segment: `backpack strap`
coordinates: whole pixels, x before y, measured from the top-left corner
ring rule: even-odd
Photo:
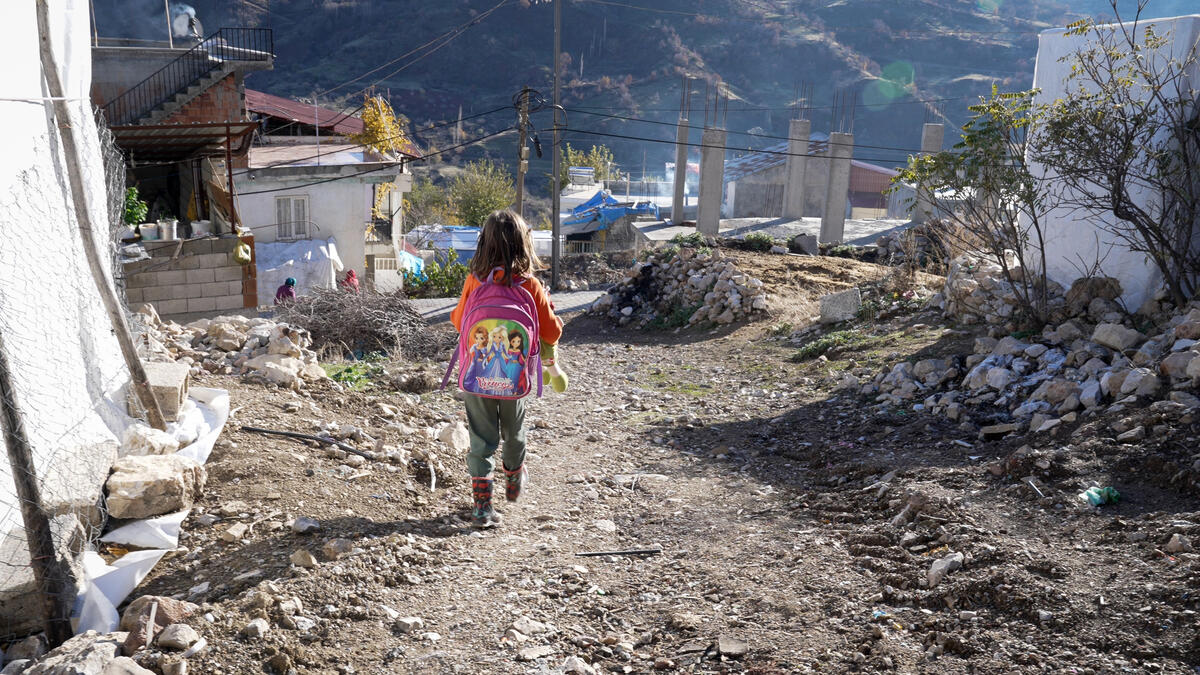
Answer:
[[[543,381],[542,360],[539,348],[537,355],[537,361],[536,370],[538,382],[537,391],[537,396],[542,398],[543,390]]]
[[[456,345],[448,367],[441,384],[440,390],[445,390],[458,359],[459,353],[459,349]]]

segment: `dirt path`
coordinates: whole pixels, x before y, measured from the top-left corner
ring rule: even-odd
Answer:
[[[468,488],[460,458],[445,456],[436,491],[418,460],[412,473],[381,461],[356,468],[320,449],[234,431],[213,457],[203,509],[187,521],[187,549],[167,560],[139,590],[203,601],[209,620],[197,622],[214,647],[194,666],[198,672],[402,673],[695,672],[1191,672],[1200,659],[1196,615],[1200,569],[1194,554],[1165,555],[1161,541],[1200,522],[1193,498],[1126,475],[1095,446],[1082,443],[1030,459],[1030,469],[1065,494],[1086,479],[1122,480],[1129,501],[1099,512],[1056,496],[1040,499],[1020,480],[991,476],[985,465],[1016,450],[1013,442],[980,443],[971,427],[900,410],[882,411],[831,390],[839,372],[917,353],[932,353],[966,337],[912,316],[880,328],[871,348],[823,362],[792,363],[788,344],[772,338],[761,325],[720,333],[643,334],[577,316],[569,322],[562,354],[573,378],[570,392],[531,403],[529,492],[519,505],[505,506],[503,528],[478,533],[467,526]],[[420,430],[459,418],[461,407],[447,394],[426,394],[419,403],[402,395],[320,392],[304,398],[213,376],[206,384],[230,387],[239,406],[233,423],[306,431],[330,420],[358,425],[385,444],[412,449],[440,447]],[[230,544],[219,537],[232,521],[256,523],[249,535]],[[577,553],[661,547],[661,554],[581,557]],[[257,615],[274,627],[257,640],[238,634]],[[316,534],[294,534],[287,525],[299,515],[319,520]],[[931,585],[930,567],[956,553],[962,558]],[[320,552],[327,541],[340,538],[353,550],[337,558]],[[316,554],[316,567],[294,566],[288,559],[300,548]],[[395,419],[379,415],[378,401],[400,409]]]

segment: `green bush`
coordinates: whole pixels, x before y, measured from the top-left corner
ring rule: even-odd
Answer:
[[[846,350],[866,341],[866,337],[858,331],[852,330],[830,332],[804,345],[792,356],[792,360],[797,362],[809,360],[835,350]]]
[[[742,241],[743,247],[748,250],[760,252],[768,252],[775,244],[775,240],[769,235],[759,232],[746,234]]]
[[[139,199],[139,193],[137,187],[130,187],[126,189],[125,195],[123,219],[126,224],[132,227],[143,223],[148,213],[149,208],[146,202]]]
[[[653,329],[665,330],[679,328],[687,326],[692,316],[700,308],[699,304],[688,305],[674,304],[665,313],[661,313],[649,324]]]
[[[443,297],[454,297],[460,294],[466,278],[470,272],[467,266],[458,262],[457,252],[452,248],[448,250],[445,264],[440,264],[435,260],[426,265],[424,269],[424,279],[407,272],[404,275],[404,287],[407,294],[411,297],[422,297],[426,298]]]

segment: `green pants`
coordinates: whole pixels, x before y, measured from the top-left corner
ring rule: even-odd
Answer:
[[[526,440],[524,399],[510,400],[491,399],[464,393],[470,440],[470,448],[467,461],[471,477],[485,477],[491,475],[495,467],[493,456],[503,438],[502,460],[505,467],[513,471],[522,466],[525,459]]]

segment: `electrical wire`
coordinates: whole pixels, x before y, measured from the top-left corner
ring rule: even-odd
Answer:
[[[793,153],[786,151],[780,151],[761,149],[746,149],[722,145],[689,142],[683,144],[689,147],[708,148],[713,148],[725,151],[745,151],[755,154],[764,154],[782,156],[797,156],[812,157],[806,153]],[[664,144],[676,145],[678,143],[673,140],[659,139],[587,130],[566,128],[563,131],[590,135]],[[860,161],[889,162],[900,161],[894,158],[853,157],[849,158]]]
[[[292,191],[300,188],[353,178],[394,167],[378,167],[343,176],[338,176],[297,185],[290,185],[286,187],[236,193],[237,197],[259,194],[263,194],[284,191]],[[463,147],[469,146],[514,130],[513,126],[504,129],[431,153],[424,157],[431,157]]]
[[[677,128],[681,125],[676,123],[591,112],[577,110],[574,112],[608,118],[612,118],[643,123],[648,123]],[[887,150],[910,153],[920,152],[920,149],[873,145],[854,143],[849,145],[854,148],[881,150]],[[727,131],[727,133],[748,136],[756,138],[772,139],[789,141],[796,140],[802,141],[806,139],[796,139],[786,136],[780,136],[739,131]],[[689,125],[689,129],[699,129],[702,127]],[[832,145],[845,145],[828,141]]]

